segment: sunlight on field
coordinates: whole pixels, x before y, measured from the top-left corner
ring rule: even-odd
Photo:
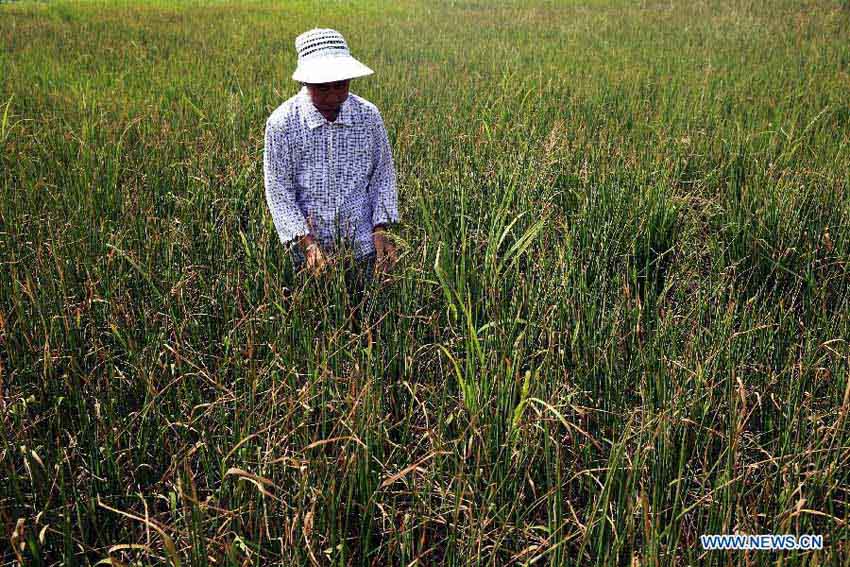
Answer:
[[[744,563],[744,552],[703,551],[700,534],[823,534],[824,550],[751,554],[753,563],[837,564],[848,556],[850,361],[850,12],[845,2],[775,0],[504,2],[158,2],[0,3],[0,391],[0,525],[12,546],[0,546],[0,564],[151,565],[350,565],[723,565]],[[398,273],[368,298],[375,310],[370,327],[353,325],[340,272],[318,281],[294,271],[274,229],[263,193],[263,130],[270,111],[296,92],[294,37],[313,26],[339,28],[356,57],[377,71],[351,87],[379,107],[390,135],[398,176],[404,253]]]

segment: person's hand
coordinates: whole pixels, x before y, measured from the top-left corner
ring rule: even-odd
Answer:
[[[373,229],[373,240],[376,251],[376,257],[375,270],[376,274],[387,274],[393,269],[397,261],[397,255],[396,248],[389,235],[385,230],[383,226],[379,225]]]
[[[306,261],[306,268],[314,275],[318,275],[322,273],[327,266],[327,259],[319,246],[312,237],[308,235],[301,240],[301,244],[304,250]]]
[[[312,244],[306,248],[306,262],[308,270],[315,275],[321,274],[327,266],[327,261],[325,256],[317,244]]]

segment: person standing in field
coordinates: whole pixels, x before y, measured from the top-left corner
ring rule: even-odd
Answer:
[[[299,62],[292,78],[302,84],[301,91],[274,110],[266,122],[264,154],[265,195],[281,242],[291,246],[295,266],[317,274],[345,250],[352,251],[360,269],[365,269],[366,279],[370,279],[373,271],[387,272],[395,265],[398,255],[387,230],[388,224],[399,222],[396,176],[387,133],[380,113],[375,105],[349,91],[350,80],[372,74],[372,70],[351,56],[347,43],[340,33],[331,29],[311,29],[294,40]]]

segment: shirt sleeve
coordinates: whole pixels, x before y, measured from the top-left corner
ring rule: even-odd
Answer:
[[[277,231],[281,242],[286,243],[300,236],[309,234],[309,228],[304,217],[297,204],[295,192],[293,160],[288,141],[284,132],[269,121],[265,128],[264,164],[265,195]]]
[[[381,115],[377,114],[375,118],[374,134],[375,138],[374,153],[375,166],[369,184],[369,197],[372,207],[372,223],[373,227],[380,224],[385,224],[399,221],[396,175],[391,153],[391,149],[387,133]]]

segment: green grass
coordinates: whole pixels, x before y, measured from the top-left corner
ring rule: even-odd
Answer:
[[[775,0],[495,2],[182,3],[161,1],[0,4],[0,385],[0,527],[11,546],[0,546],[1,564],[62,565],[300,565],[698,565],[848,565],[850,458],[850,268],[850,15],[844,2]],[[333,26],[345,34],[356,56],[378,72],[351,87],[382,109],[398,170],[404,256],[394,280],[369,296],[376,310],[365,325],[354,323],[340,272],[319,281],[293,272],[265,205],[261,165],[264,119],[295,91],[293,37],[313,26]],[[823,533],[826,547],[820,552],[704,552],[700,533]]]

